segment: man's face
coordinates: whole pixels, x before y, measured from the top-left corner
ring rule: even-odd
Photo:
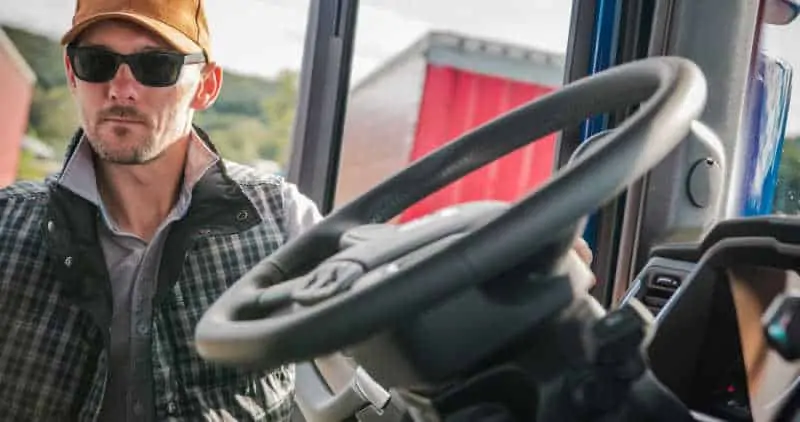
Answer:
[[[79,109],[82,126],[93,149],[101,160],[121,164],[139,164],[148,162],[158,157],[164,150],[187,134],[190,127],[194,109],[198,107],[198,97],[202,97],[203,64],[185,65],[176,84],[166,87],[151,87],[138,83],[127,64],[122,64],[111,81],[98,83],[86,82],[76,77],[70,63],[66,60],[67,76]],[[82,33],[78,46],[96,46],[122,55],[150,50],[171,51],[168,45],[159,37],[143,28],[126,22],[109,20],[97,23]]]

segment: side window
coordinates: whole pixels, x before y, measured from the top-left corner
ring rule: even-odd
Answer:
[[[501,114],[558,88],[562,83],[572,1],[544,1],[525,2],[468,0],[406,1],[362,1],[359,11],[353,69],[334,206],[342,205],[414,161]],[[554,134],[472,174],[412,207],[400,219],[408,220],[455,203],[485,199],[512,200],[532,190],[549,177],[554,168]]]
[[[208,133],[224,158],[255,166],[267,172],[284,173],[290,152],[291,133],[296,105],[299,75],[309,6],[309,1],[263,0],[205,0],[214,58],[224,69],[224,80],[220,97],[211,108],[195,115],[195,123]],[[67,143],[79,125],[77,107],[67,87],[59,38],[69,28],[76,0],[57,1],[33,0],[20,2],[4,2],[0,16],[0,169],[0,188],[18,180],[39,180],[60,168]]]
[[[760,202],[764,202],[763,210],[778,214],[800,214],[800,103],[800,80],[797,75],[800,65],[800,51],[797,47],[797,40],[800,40],[800,20],[785,26],[764,25],[757,84],[763,89],[757,91],[758,100],[764,108],[762,114],[772,113],[774,118],[762,120],[760,131],[762,140],[753,145],[759,159],[751,163],[749,170],[754,176],[749,187],[745,187],[749,203],[747,207],[751,210]]]

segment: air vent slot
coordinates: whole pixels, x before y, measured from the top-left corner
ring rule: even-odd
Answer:
[[[642,301],[654,315],[658,315],[680,285],[682,280],[679,276],[671,274],[659,273],[654,273],[649,277],[643,293],[640,297]]]

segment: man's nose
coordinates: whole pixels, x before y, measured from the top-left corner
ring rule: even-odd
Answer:
[[[109,83],[109,95],[114,101],[127,102],[136,101],[138,97],[138,91],[140,88],[140,84],[135,78],[129,66],[123,63],[119,67],[116,74]]]

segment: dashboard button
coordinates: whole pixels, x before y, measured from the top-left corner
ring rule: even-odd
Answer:
[[[763,320],[765,335],[770,346],[789,362],[800,358],[800,297],[796,294],[782,294],[775,298],[765,313]]]

